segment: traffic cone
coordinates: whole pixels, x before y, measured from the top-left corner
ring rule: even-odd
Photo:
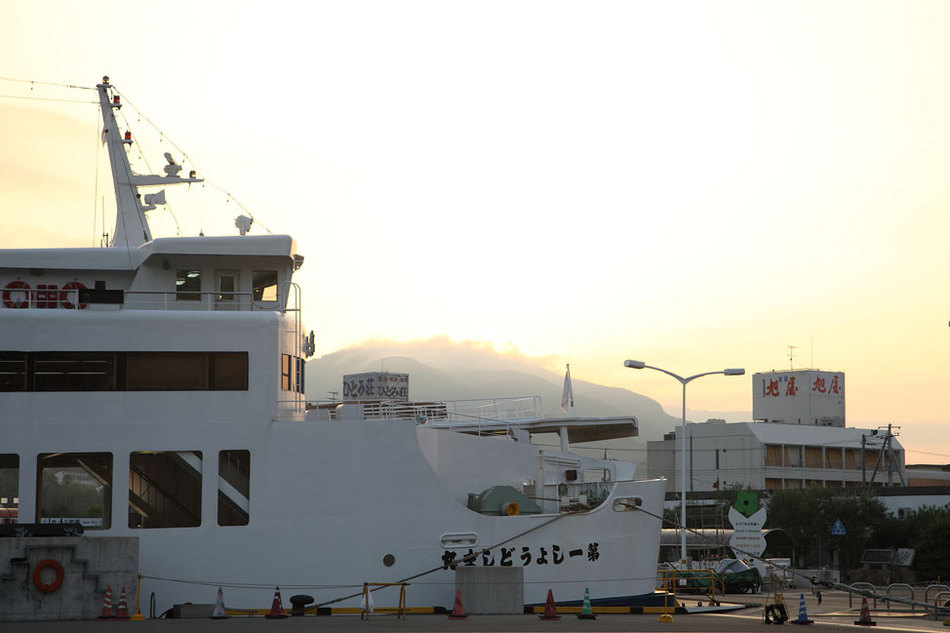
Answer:
[[[862,603],[859,620],[854,621],[854,625],[869,626],[875,626],[876,622],[872,621],[868,604],[866,597],[862,599]]]
[[[538,617],[543,620],[557,620],[561,618],[556,612],[556,608],[551,588],[549,590],[547,596],[544,613]]]
[[[211,616],[212,619],[226,619],[227,617],[223,597],[223,590],[219,585],[217,592],[216,600],[213,612]]]
[[[592,620],[596,619],[596,615],[592,611],[590,603],[589,592],[589,588],[585,587],[585,592],[584,596],[583,605],[581,611],[577,616],[578,619],[588,619]]]
[[[98,619],[112,619],[116,616],[112,606],[112,594],[111,585],[107,587],[107,588],[103,605],[102,611]]]
[[[122,587],[119,601],[118,606],[116,610],[115,617],[116,619],[129,620],[129,615],[126,596],[126,592],[124,587]]]
[[[452,612],[447,616],[451,619],[463,619],[467,618],[467,614],[464,611],[462,604],[461,590],[457,587],[454,604]]]
[[[797,620],[792,620],[791,623],[793,624],[804,625],[813,624],[815,621],[808,619],[807,614],[805,600],[802,592],[800,595],[800,604],[798,618]]]
[[[265,615],[265,618],[272,619],[287,618],[288,614],[283,609],[279,586],[276,587],[271,609],[269,613]]]

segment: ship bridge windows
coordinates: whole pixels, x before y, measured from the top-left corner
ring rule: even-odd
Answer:
[[[201,282],[201,271],[196,269],[178,269],[176,272],[176,300],[196,301],[200,300]]]
[[[41,523],[81,523],[85,529],[108,529],[111,525],[111,496],[113,477],[112,453],[45,453],[37,456],[37,511],[36,522]]]
[[[278,284],[278,270],[254,270],[252,273],[252,289],[253,297],[254,301],[275,302],[278,300],[277,288]]]
[[[237,271],[229,270],[224,271],[218,271],[218,293],[216,299],[219,302],[232,302],[236,300],[235,293],[239,290],[238,283],[239,275]]]

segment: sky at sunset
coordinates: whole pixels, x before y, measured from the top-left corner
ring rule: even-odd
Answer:
[[[144,3],[94,0],[80,3],[0,1],[0,248],[96,245],[113,223],[95,92],[62,85],[92,87],[107,73],[129,106],[122,110],[132,129],[158,127],[149,157],[154,170],[169,150],[210,180],[167,210],[151,214],[156,235],[236,234],[232,221],[244,205],[261,229],[294,235],[307,261],[298,274],[307,324],[316,331],[318,355],[370,339],[482,341],[532,357],[558,371],[569,361],[574,378],[632,389],[679,415],[680,384],[657,372],[624,370],[623,360],[632,357],[683,375],[744,366],[746,377],[711,376],[689,384],[689,407],[705,411],[751,412],[751,373],[793,367],[845,371],[848,426],[899,425],[909,462],[950,463],[950,285],[946,279],[950,253],[950,2],[674,2],[368,1]]]

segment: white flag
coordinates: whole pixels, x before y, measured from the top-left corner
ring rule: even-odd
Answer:
[[[569,365],[568,363],[564,383],[560,408],[567,414],[574,406],[574,397]]]

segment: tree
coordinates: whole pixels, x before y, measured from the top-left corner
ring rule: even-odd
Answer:
[[[777,491],[768,502],[767,528],[781,528],[789,534],[796,546],[796,562],[799,567],[820,566],[830,564],[836,550],[840,552],[840,566],[846,570],[858,562],[873,530],[886,519],[886,507],[870,494],[863,491],[855,492],[839,489],[813,487],[805,489],[788,489]],[[840,520],[847,531],[847,536],[835,536],[830,533],[836,520]]]
[[[916,551],[913,566],[921,580],[928,580],[945,579],[950,577],[950,537],[950,505],[942,507],[926,506],[911,515],[907,518],[914,523],[914,530],[910,544]]]

